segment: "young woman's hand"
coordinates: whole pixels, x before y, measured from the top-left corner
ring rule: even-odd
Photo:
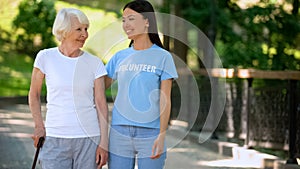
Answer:
[[[154,142],[152,149],[152,154],[150,158],[152,159],[156,159],[160,158],[161,154],[165,152],[162,151],[164,151],[164,147],[165,137],[163,134],[160,134]]]

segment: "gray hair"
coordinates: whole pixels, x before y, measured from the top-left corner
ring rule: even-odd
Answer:
[[[72,17],[76,17],[82,25],[83,24],[87,24],[89,27],[89,21],[86,15],[81,11],[77,9],[71,8],[62,8],[58,13],[55,19],[52,30],[53,35],[57,38],[58,41],[62,41],[62,40],[71,29],[71,19]]]

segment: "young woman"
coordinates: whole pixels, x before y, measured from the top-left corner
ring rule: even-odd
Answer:
[[[166,154],[165,138],[170,114],[171,104],[170,98],[171,92],[172,80],[177,77],[176,68],[171,55],[168,51],[164,50],[158,35],[157,26],[154,10],[152,6],[149,2],[142,0],[137,0],[126,4],[123,10],[123,29],[131,41],[129,47],[116,53],[111,59],[106,66],[108,74],[106,80],[106,89],[110,86],[115,79],[118,83],[118,92],[113,108],[110,134],[109,151],[109,161],[108,165],[110,169],[133,169],[136,161],[140,169],[158,169],[163,168],[165,164]]]
[[[40,137],[46,137],[40,155],[40,161],[43,169],[65,169],[86,168],[93,169],[100,168],[106,164],[108,155],[107,151],[108,145],[107,107],[105,93],[104,77],[107,73],[103,64],[100,59],[86,52],[81,50],[88,36],[89,21],[85,14],[79,10],[71,8],[64,8],[59,11],[54,22],[53,29],[53,33],[61,43],[58,47],[41,50],[35,59],[29,95],[29,104],[33,117],[35,128],[33,138],[35,147]],[[46,120],[44,124],[41,112],[41,105],[40,98],[42,86],[44,80],[46,81],[47,93],[47,105]]]

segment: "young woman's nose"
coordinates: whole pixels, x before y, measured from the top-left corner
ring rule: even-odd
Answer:
[[[123,28],[128,28],[129,24],[128,21],[124,20],[126,21],[123,21]]]

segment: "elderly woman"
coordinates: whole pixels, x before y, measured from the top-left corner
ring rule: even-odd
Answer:
[[[108,155],[107,151],[108,143],[108,137],[107,116],[108,112],[105,94],[104,77],[107,73],[103,64],[100,59],[80,49],[82,48],[88,36],[89,21],[86,15],[79,10],[70,8],[64,8],[59,11],[54,22],[53,29],[53,33],[61,44],[57,47],[41,50],[37,55],[34,64],[29,95],[29,106],[32,113],[35,126],[33,137],[35,147],[40,137],[45,137],[45,141],[40,156],[41,165],[43,169],[58,169],[89,168],[87,169],[100,168],[106,164]],[[45,78],[47,93],[47,106],[46,119],[44,124],[41,112],[41,105],[40,98],[42,85]]]

